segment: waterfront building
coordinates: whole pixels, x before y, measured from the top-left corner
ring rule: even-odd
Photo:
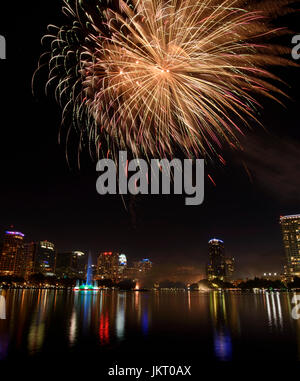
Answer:
[[[207,276],[210,281],[214,279],[225,280],[226,276],[225,253],[224,243],[223,241],[219,239],[214,238],[210,240],[209,239],[208,246],[209,262],[207,266]]]
[[[120,279],[119,268],[119,253],[108,251],[106,252],[102,252],[98,255],[97,264],[97,273],[96,278],[99,279],[107,279],[116,280]]]
[[[87,272],[88,255],[85,253],[81,251],[75,251],[73,252],[77,254],[77,266],[78,276],[81,278],[85,277]]]
[[[134,268],[136,268],[138,274],[139,273],[145,273],[149,272],[152,268],[153,267],[153,263],[147,258],[145,258],[139,261],[135,262],[134,263]]]
[[[280,222],[282,233],[283,244],[285,252],[286,268],[287,276],[292,278],[296,276],[300,277],[300,214],[295,215],[280,216]]]
[[[235,270],[234,262],[235,264],[234,257],[225,257],[225,280],[227,281],[231,281]]]
[[[68,252],[58,253],[56,257],[56,268],[55,272],[57,276],[65,278],[66,277],[72,278],[76,277],[80,278],[85,276],[86,270],[86,266],[82,263],[84,263],[81,259],[86,257],[84,252],[79,251],[72,251]]]
[[[22,274],[25,279],[28,279],[34,272],[34,262],[36,247],[36,243],[34,242],[29,242],[31,243],[26,243],[25,242],[23,251],[24,259],[24,263],[22,271]]]
[[[22,276],[22,268],[24,265],[23,244],[24,234],[17,231],[8,230],[5,232],[2,249],[0,257],[0,275],[4,275],[11,276],[13,275],[18,276]]]
[[[47,276],[53,276],[55,272],[55,267],[56,255],[55,248],[54,244],[48,241],[40,241],[35,244],[34,262],[34,267],[33,272],[36,273],[41,273]]]

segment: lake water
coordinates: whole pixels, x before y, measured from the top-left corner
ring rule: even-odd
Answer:
[[[25,360],[31,363],[63,358],[76,365],[77,361],[97,360],[101,369],[115,362],[140,362],[144,360],[155,362],[182,361],[187,363],[198,358],[202,364],[249,360],[271,361],[275,358],[281,361],[300,361],[300,321],[292,318],[291,313],[294,306],[292,302],[293,293],[256,293],[222,292],[214,291],[206,293],[176,291],[124,292],[117,291],[83,292],[44,290],[9,290],[1,292],[5,299],[5,310],[2,302],[0,314],[6,319],[0,319],[0,364]]]

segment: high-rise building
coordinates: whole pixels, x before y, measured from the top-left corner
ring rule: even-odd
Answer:
[[[34,242],[29,242],[31,243],[26,243],[25,242],[23,251],[24,257],[24,263],[23,270],[22,272],[25,279],[29,279],[27,278],[34,273],[34,263],[36,248],[37,244]]]
[[[85,268],[81,262],[81,258],[85,257],[85,253],[78,251],[72,251],[70,252],[58,253],[56,257],[56,268],[55,272],[57,276],[64,277],[84,277],[86,274]]]
[[[113,252],[101,252],[98,257],[97,264],[97,279],[109,279],[116,280],[120,278],[119,269],[119,253]]]
[[[119,275],[119,279],[123,279],[127,278],[127,259],[126,255],[122,253],[123,254],[119,254],[119,266],[118,271]]]
[[[41,241],[36,243],[36,246],[34,256],[34,267],[33,272],[36,273],[41,273],[45,275],[54,275],[55,271],[55,266],[56,256],[54,244],[48,241]]]
[[[0,275],[14,275],[21,276],[21,272],[23,264],[24,259],[23,254],[23,244],[24,234],[20,232],[14,231],[6,231],[4,237],[2,251],[0,257]]]
[[[213,238],[208,243],[209,262],[207,266],[207,275],[209,280],[217,279],[221,280],[225,280],[226,276],[225,253],[224,243],[223,241],[219,239]]]
[[[127,265],[127,258],[125,254],[120,254],[119,257],[119,266],[124,267],[128,266]]]
[[[85,253],[81,251],[74,251],[74,252],[77,256],[77,266],[78,276],[81,278],[85,278],[87,273],[87,269],[88,255]]]
[[[153,265],[153,263],[147,258],[145,258],[137,262],[134,262],[134,267],[137,269],[138,273],[146,273],[152,269]]]
[[[284,249],[286,258],[286,266],[287,276],[293,277],[296,276],[300,277],[300,214],[294,215],[281,216],[280,219]]]
[[[225,280],[228,281],[232,280],[232,277],[235,269],[234,266],[234,258],[232,257],[225,257]]]

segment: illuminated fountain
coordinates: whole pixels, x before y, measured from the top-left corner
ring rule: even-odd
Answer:
[[[74,291],[95,291],[99,290],[99,288],[96,280],[93,284],[92,275],[92,263],[91,256],[90,252],[88,257],[87,274],[86,281],[85,283],[80,285],[80,281],[78,280],[76,281],[76,285],[74,289]]]

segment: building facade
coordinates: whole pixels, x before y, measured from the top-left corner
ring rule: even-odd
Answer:
[[[235,261],[233,257],[225,257],[225,281],[230,281],[232,280],[235,269]]]
[[[24,257],[23,253],[24,245],[23,246],[24,234],[16,231],[6,231],[4,236],[3,245],[0,257],[0,275],[13,276],[22,276],[22,271],[24,264]]]
[[[208,280],[212,281],[214,279],[225,280],[226,275],[225,256],[225,252],[224,243],[223,241],[219,239],[213,238],[208,242],[208,246],[209,262],[207,266],[207,274]]]
[[[34,256],[34,264],[33,273],[41,273],[45,275],[54,275],[55,271],[56,253],[54,244],[48,241],[40,241],[36,243],[36,244]]]
[[[25,279],[28,279],[34,272],[34,264],[36,248],[37,244],[35,242],[31,242],[29,243],[25,243],[24,246],[24,264],[23,275]]]
[[[233,281],[233,276],[235,269],[235,261],[233,257],[226,257],[225,252],[224,241],[214,238],[208,242],[208,246],[209,262],[206,269],[208,281],[212,281],[216,279],[223,281]]]
[[[300,214],[296,215],[289,215],[280,217],[280,222],[282,234],[283,244],[285,252],[286,264],[286,272],[288,277],[300,277]]]
[[[136,268],[138,274],[141,273],[145,273],[149,272],[152,268],[153,267],[153,263],[147,258],[145,258],[139,261],[135,262],[134,263],[134,268]]]
[[[96,277],[98,280],[103,279],[107,279],[116,280],[120,279],[119,266],[119,253],[113,252],[102,252],[98,255],[97,264],[97,273]]]
[[[86,275],[86,256],[84,252],[78,251],[73,251],[69,252],[58,253],[56,257],[56,263],[55,272],[57,276],[65,278],[65,277],[72,278],[76,277],[79,278],[84,278]]]

